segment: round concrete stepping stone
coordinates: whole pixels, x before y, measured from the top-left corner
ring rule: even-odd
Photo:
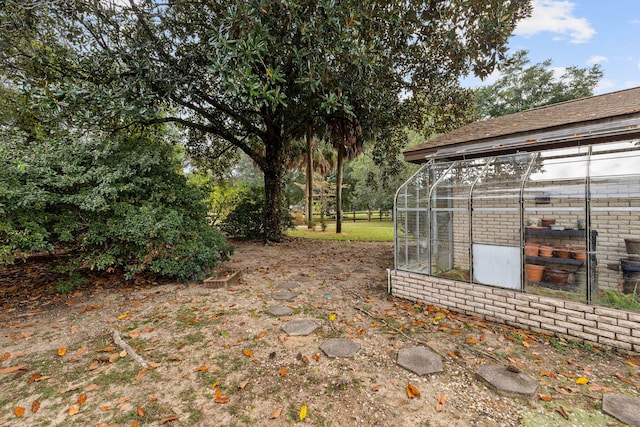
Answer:
[[[283,282],[278,284],[278,287],[282,289],[294,289],[300,286],[299,285],[299,284],[295,282]]]
[[[274,316],[286,316],[292,314],[294,310],[289,307],[277,305],[278,306],[273,306],[268,309],[268,313]]]
[[[360,348],[360,345],[347,338],[337,338],[333,339],[330,339],[324,342],[320,347],[323,352],[330,358],[339,357],[345,358],[353,356]]]
[[[508,395],[522,395],[530,397],[534,395],[538,387],[539,383],[521,372],[515,372],[502,365],[487,364],[480,367],[476,374],[477,378],[483,381],[496,390],[504,393]]]
[[[403,348],[398,352],[397,363],[402,367],[419,375],[424,375],[441,372],[443,371],[442,359],[439,355],[422,347]]]
[[[284,325],[282,329],[290,336],[305,336],[311,334],[314,330],[318,328],[318,325],[312,321],[308,320],[294,320]]]
[[[635,427],[640,426],[640,412],[637,407],[640,407],[640,399],[632,397],[610,393],[603,394],[602,407],[602,412],[617,419],[622,422],[631,425]]]
[[[279,292],[273,295],[274,300],[281,300],[285,301],[292,300],[297,296],[297,293],[289,291],[282,291],[284,292]]]

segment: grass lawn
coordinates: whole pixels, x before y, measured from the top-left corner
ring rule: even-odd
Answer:
[[[342,234],[335,234],[335,222],[329,222],[326,231],[322,231],[319,225],[312,230],[307,229],[307,225],[301,225],[295,230],[288,230],[286,234],[291,237],[321,239],[360,241],[385,241],[392,242],[394,230],[392,221],[361,221],[355,222],[343,221],[342,226]]]

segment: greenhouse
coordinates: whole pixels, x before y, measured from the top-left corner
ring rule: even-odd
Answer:
[[[631,342],[618,345],[616,331],[601,337],[598,323],[586,322],[599,306],[630,311],[619,315],[626,321],[640,318],[632,313],[640,311],[640,88],[547,107],[470,125],[404,155],[410,160],[418,154],[427,162],[397,191],[395,206],[395,268],[390,281],[394,294],[411,299],[431,302],[516,325],[522,325],[597,342],[630,348],[636,345],[640,350],[640,337],[634,324],[628,331]],[[517,302],[507,303],[512,295],[530,304],[540,304],[539,318],[570,308],[581,312],[577,327],[572,329],[566,313],[551,323],[521,315]],[[584,113],[570,123],[555,123],[573,110]],[[586,110],[609,106],[595,118]]]

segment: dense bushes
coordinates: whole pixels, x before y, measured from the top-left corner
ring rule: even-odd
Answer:
[[[264,238],[263,216],[264,198],[264,189],[259,186],[248,188],[241,196],[239,201],[231,211],[221,223],[221,229],[228,234],[235,237],[253,239]],[[282,221],[282,232],[289,228],[295,228],[295,222],[286,204],[282,204],[281,209],[283,214]]]
[[[130,275],[144,270],[181,279],[199,278],[228,254],[229,248],[221,234],[207,223],[207,210],[200,190],[187,182],[182,174],[173,143],[163,141],[163,135],[146,132],[135,135],[111,135],[107,137],[66,137],[51,141],[30,141],[18,133],[0,135],[3,139],[0,150],[0,260],[11,263],[17,250],[25,252],[58,248],[68,249],[77,265],[100,270],[121,267]]]

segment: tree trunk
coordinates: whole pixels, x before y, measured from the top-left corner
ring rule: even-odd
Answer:
[[[341,233],[342,229],[342,191],[343,169],[344,152],[344,148],[341,144],[338,148],[337,170],[336,177],[336,233]]]
[[[313,152],[312,139],[313,137],[311,124],[308,124],[306,138],[307,153],[306,154],[306,210],[305,214],[306,216],[308,229],[313,229]]]
[[[267,129],[265,141],[265,161],[260,165],[264,175],[265,201],[263,215],[264,241],[270,241],[277,242],[281,241],[283,236],[282,223],[281,199],[282,191],[282,181],[285,169],[284,164],[285,147],[278,130],[270,121],[266,119]]]

